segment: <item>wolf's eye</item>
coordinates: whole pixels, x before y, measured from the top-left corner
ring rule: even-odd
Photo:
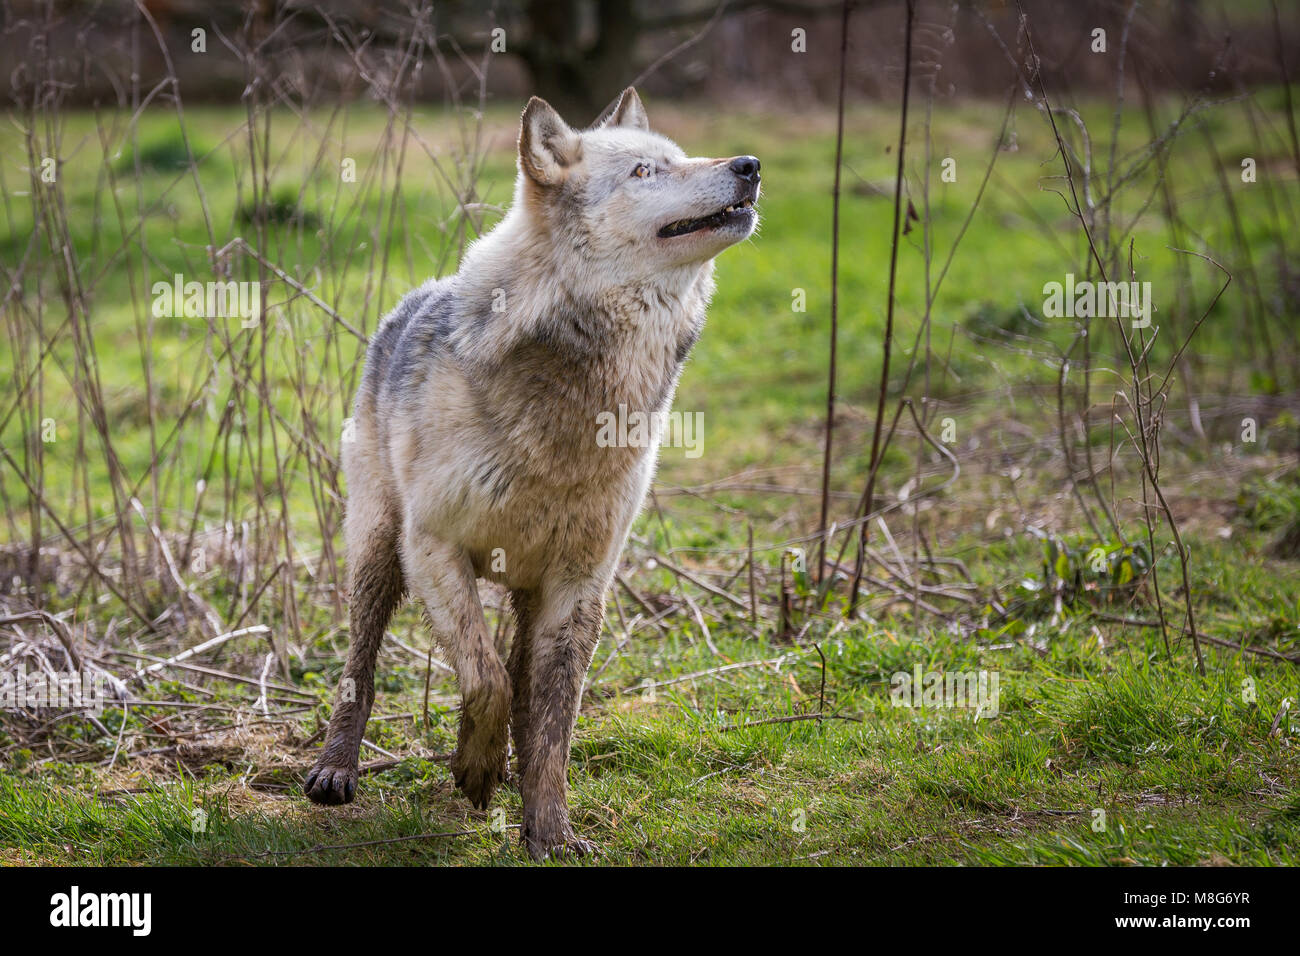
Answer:
[[[634,177],[643,179],[649,177],[651,173],[650,167],[644,163],[639,163],[633,170],[631,175]]]

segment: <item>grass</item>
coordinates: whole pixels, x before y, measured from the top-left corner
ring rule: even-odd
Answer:
[[[1053,439],[1056,370],[1043,358],[1071,329],[1020,324],[1041,310],[1042,284],[1075,270],[1083,249],[1045,165],[1054,148],[1038,120],[1025,115],[933,306],[934,397],[955,420],[963,481],[918,518],[935,552],[964,560],[980,597],[1009,607],[958,633],[898,602],[842,629],[816,618],[798,647],[724,603],[710,609],[710,641],[686,614],[637,631],[615,654],[629,600],[612,607],[573,747],[571,804],[575,826],[614,864],[1296,864],[1300,845],[1299,730],[1283,703],[1300,697],[1295,665],[1211,644],[1199,678],[1185,640],[1107,618],[1151,619],[1150,602],[1084,588],[1077,605],[1056,608],[1033,527],[1082,543],[1087,530],[1062,487]],[[363,777],[358,802],[333,811],[311,806],[297,792],[338,676],[346,635],[325,588],[301,576],[301,639],[290,648],[291,682],[306,710],[258,721],[255,686],[215,683],[196,693],[191,673],[149,687],[161,704],[107,709],[101,725],[64,720],[58,749],[33,749],[0,725],[0,862],[72,864],[516,864],[520,798],[509,786],[480,814],[455,792],[442,760],[455,743],[454,683],[435,674],[425,721],[424,632],[414,608],[403,611],[391,630],[413,653],[387,647],[368,741],[401,759]],[[683,376],[676,408],[705,413],[705,456],[665,449],[655,502],[633,531],[637,581],[651,597],[681,593],[682,584],[643,558],[666,553],[682,564],[744,556],[747,522],[754,524],[764,587],[774,587],[782,541],[814,526],[816,499],[750,485],[815,486],[824,406],[832,131],[829,116],[702,115],[650,105],[651,117],[695,154],[759,154],[764,178],[762,235],[721,257],[709,326]],[[168,113],[143,114],[137,153],[125,147],[109,166],[124,179],[121,216],[108,214],[92,116],[65,115],[64,196],[84,229],[71,237],[81,259],[100,262],[93,294],[94,334],[119,457],[132,477],[149,472],[152,421],[167,422],[181,412],[221,338],[202,321],[160,317],[145,341],[157,375],[152,398],[142,382],[137,322],[147,304],[141,277],[206,276],[204,218]],[[253,206],[235,110],[191,110],[206,200],[220,243],[265,225],[269,253],[363,330],[428,273],[459,225],[434,172],[408,168],[392,221],[379,188],[350,208],[336,176],[311,164],[312,145],[275,126],[276,180],[264,211]],[[1194,550],[1192,592],[1204,634],[1294,657],[1300,650],[1296,564],[1264,556],[1278,531],[1297,520],[1294,418],[1268,421],[1252,446],[1211,422],[1211,440],[1170,446],[1165,473]],[[876,185],[890,176],[891,110],[862,106],[849,112],[842,265],[841,412],[833,488],[860,492],[879,365],[890,203]],[[302,411],[290,373],[303,354],[323,388],[311,408],[320,435],[337,435],[349,398],[337,381],[358,354],[346,336],[324,345],[324,318],[298,303],[276,302],[266,395],[288,417]],[[958,182],[932,186],[931,213],[940,263],[974,197],[1001,118],[996,106],[961,102],[936,109],[934,159],[957,158]],[[108,495],[79,500],[79,486],[103,488],[106,465],[78,448],[76,398],[64,375],[50,373],[41,396],[61,439],[43,450],[46,492],[92,524],[114,514]],[[1197,338],[1190,369],[1202,395],[1263,395],[1282,386],[1258,378],[1261,356],[1232,320],[1242,300],[1227,296]],[[1000,688],[998,716],[979,720],[966,708],[892,706],[890,682],[919,664],[924,671],[996,671]],[[1169,173],[1201,249],[1217,251],[1233,244],[1203,150],[1176,149]],[[225,392],[203,391],[205,423],[169,461],[150,509],[184,519],[195,506],[193,479],[207,467]],[[1133,199],[1134,239],[1158,301],[1171,302],[1179,275],[1162,216]],[[207,524],[253,517],[255,444],[227,441],[212,460],[236,512],[201,511]],[[909,233],[899,263],[899,376],[924,311],[920,233]],[[513,113],[492,110],[481,199],[508,201]],[[1263,191],[1233,186],[1259,267],[1268,276],[1280,238]],[[381,117],[353,116],[332,147],[364,170],[382,168]],[[218,565],[189,578],[230,621],[248,598],[249,584]],[[122,608],[51,588],[44,601],[101,636]],[[239,711],[219,735],[191,735],[176,720],[175,701]],[[32,231],[21,201],[0,211],[0,256],[12,268]],[[318,485],[297,480],[287,498],[289,519],[311,552]],[[1224,158],[1259,152],[1239,116],[1205,116]],[[208,663],[256,677],[266,645],[257,637],[233,641]],[[114,269],[103,257],[139,227],[149,265]],[[911,442],[887,455],[882,483],[894,494],[913,473]],[[1199,262],[1190,268],[1191,299],[1207,303],[1219,279]],[[1165,601],[1176,605],[1177,558],[1156,547]],[[1097,395],[1123,381],[1117,357],[1099,351]],[[276,602],[262,601],[247,622],[287,629]],[[24,420],[16,415],[0,432],[5,448],[27,448]],[[413,121],[438,145],[443,116],[426,111]],[[26,530],[8,506],[0,541],[21,542]],[[26,185],[7,161],[0,186],[15,199]],[[699,487],[744,472],[750,481],[704,495]],[[1121,155],[1146,141],[1137,123],[1124,128]],[[22,154],[13,129],[2,128],[0,155]],[[53,348],[52,370],[74,361],[66,339]],[[16,367],[13,336],[0,343],[0,368]],[[1120,491],[1129,532],[1141,500]],[[1084,106],[1088,122],[1107,129],[1107,109]],[[1185,330],[1196,316],[1171,312],[1166,326]],[[1018,348],[1012,332],[1031,334],[1041,353]],[[1157,342],[1154,359],[1169,361],[1172,335]],[[5,473],[0,488],[17,501],[22,488]],[[94,759],[69,759],[73,743]]]
[[[647,673],[662,682],[717,665],[717,659],[686,643],[620,659],[589,695],[573,750],[571,803],[575,825],[604,846],[604,864],[806,864],[1171,863],[1295,864],[1299,845],[1296,727],[1270,733],[1282,701],[1300,691],[1295,671],[1229,652],[1211,651],[1208,680],[1194,676],[1184,655],[1167,664],[1156,633],[1140,630],[1102,648],[1082,616],[1054,632],[1042,651],[1030,643],[981,647],[949,636],[865,625],[826,641],[826,710],[849,719],[740,725],[815,710],[822,670],[812,650],[768,647],[732,637],[719,643],[724,658],[745,661],[786,657],[781,666],[734,670],[663,687],[650,700],[640,686]],[[487,813],[472,811],[453,789],[443,764],[414,757],[364,779],[358,803],[337,811],[311,807],[293,792],[294,773],[261,773],[240,764],[101,773],[69,766],[0,775],[0,838],[8,862],[209,864],[214,863],[515,864],[519,796],[507,787]],[[888,692],[891,674],[920,660],[926,669],[988,669],[1001,675],[997,717],[976,721],[969,709],[894,707]],[[377,743],[386,748],[448,747],[454,723],[444,718],[426,732],[413,721],[385,722]],[[391,714],[419,707],[419,680],[384,693],[380,710]],[[201,833],[192,825],[197,807],[206,815]]]
[[[824,712],[844,719],[761,722],[818,712],[822,669],[816,652],[714,630],[721,660],[680,630],[659,643],[643,639],[613,661],[587,695],[569,771],[574,824],[605,848],[599,863],[622,864],[1296,864],[1300,834],[1297,731],[1292,714],[1275,720],[1300,693],[1296,667],[1221,649],[1208,651],[1209,678],[1196,677],[1184,642],[1169,662],[1156,629],[1101,627],[1082,611],[1019,642],[981,642],[904,622],[863,624],[820,641],[826,657]],[[521,810],[517,791],[505,787],[487,813],[472,810],[453,788],[444,764],[417,755],[363,779],[357,803],[335,811],[312,807],[296,792],[306,755],[285,742],[254,735],[224,749],[193,748],[178,759],[133,761],[110,771],[57,763],[0,773],[0,840],[8,863],[144,864],[519,864],[514,828]],[[1217,609],[1212,630],[1254,641],[1247,622],[1289,621],[1276,646],[1293,654],[1300,644],[1294,596],[1278,593],[1272,569],[1244,554],[1238,543],[1218,543],[1199,562],[1226,575],[1217,592],[1238,596]],[[387,668],[375,717],[409,714],[408,719],[371,720],[369,739],[395,754],[448,752],[454,743],[455,712],[439,705],[427,730],[419,720],[423,678],[417,669]],[[894,706],[889,693],[892,675],[918,664],[926,671],[993,671],[999,675],[998,715],[977,721],[969,708]],[[331,680],[307,680],[318,691],[317,724],[324,719]],[[144,707],[130,712],[137,729],[169,711]],[[730,662],[778,661],[680,680]]]

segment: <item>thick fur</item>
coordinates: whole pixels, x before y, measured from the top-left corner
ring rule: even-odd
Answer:
[[[567,764],[582,686],[601,628],[605,594],[625,539],[652,480],[658,447],[599,447],[597,415],[620,408],[661,414],[671,403],[682,364],[700,333],[713,286],[713,256],[751,233],[757,221],[747,201],[757,198],[757,174],[742,176],[724,159],[689,159],[674,143],[649,131],[642,102],[629,88],[603,123],[584,131],[573,130],[543,101],[533,98],[522,116],[515,200],[504,221],[470,248],[457,275],[428,283],[406,296],[375,333],[343,452],[348,489],[345,535],[351,578],[351,648],[323,753],[306,780],[306,795],[320,804],[348,803],[356,791],[358,751],[373,700],[374,665],[384,629],[407,590],[422,600],[439,645],[457,672],[463,703],[458,747],[451,766],[457,784],[476,806],[485,807],[507,771],[507,737],[512,734],[524,804],[523,841],[533,856],[591,850],[571,829],[567,807]],[[476,586],[480,577],[508,587],[516,626],[508,661],[503,664],[485,622]],[[696,219],[745,200],[733,223],[661,239],[660,229],[681,219]]]

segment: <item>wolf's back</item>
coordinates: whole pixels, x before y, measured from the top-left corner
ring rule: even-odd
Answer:
[[[432,280],[407,294],[384,320],[371,338],[367,351],[361,387],[357,399],[357,414],[373,413],[400,403],[425,378],[437,355],[447,347],[447,340],[454,326],[454,311],[449,279]]]

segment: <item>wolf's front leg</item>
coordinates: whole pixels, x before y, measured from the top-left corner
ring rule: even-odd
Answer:
[[[530,717],[522,783],[524,810],[522,837],[528,852],[538,860],[552,854],[574,853],[582,855],[595,851],[595,845],[576,836],[571,827],[567,804],[567,774],[571,741],[583,685],[598,639],[604,610],[604,578],[574,591],[547,594],[531,630],[529,649]]]
[[[450,765],[457,785],[477,808],[485,808],[507,772],[507,739],[511,698],[509,678],[487,627],[470,558],[461,550],[443,544],[407,526],[405,556],[407,577],[412,589],[424,602],[434,634],[456,672],[463,701],[457,748]]]
[[[371,532],[356,535],[350,546],[351,577],[350,616],[350,649],[322,753],[305,780],[304,792],[315,803],[334,805],[351,802],[356,792],[359,750],[374,698],[374,670],[377,656],[388,622],[403,596],[403,574],[399,556],[395,523],[379,522]]]

